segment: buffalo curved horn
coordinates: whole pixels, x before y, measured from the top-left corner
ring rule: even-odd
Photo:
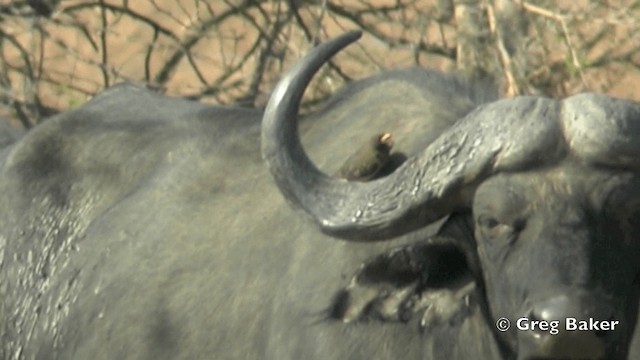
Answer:
[[[486,141],[488,131],[469,131],[471,125],[454,126],[444,133],[417,156],[410,158],[393,173],[383,178],[364,183],[339,180],[321,172],[306,155],[299,138],[297,120],[300,101],[307,85],[317,70],[333,55],[360,37],[360,32],[351,32],[315,47],[283,77],[274,90],[264,114],[262,128],[262,154],[278,187],[286,199],[296,207],[303,209],[325,234],[353,241],[366,241],[386,239],[413,231],[437,220],[459,207],[469,205],[473,191],[480,181],[496,171],[496,161],[503,146],[511,146],[511,150],[518,150],[519,143],[509,144],[510,131],[506,131],[505,141]],[[503,117],[513,111],[508,104],[483,113],[489,117]],[[506,162],[517,163],[518,158],[533,156],[528,148],[507,157]],[[473,117],[476,110],[458,122],[478,122]],[[529,137],[544,138],[549,131],[542,134],[525,133]],[[548,141],[543,140],[534,147],[545,150],[545,145]],[[541,127],[554,133],[549,127]]]

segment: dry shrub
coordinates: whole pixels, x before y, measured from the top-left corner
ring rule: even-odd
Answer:
[[[319,101],[348,81],[385,69],[417,65],[450,71],[456,69],[473,76],[493,75],[502,82],[505,95],[534,94],[561,96],[584,91],[608,92],[614,95],[640,99],[637,82],[640,78],[640,1],[588,1],[564,2],[562,8],[552,1],[483,0],[287,0],[136,0],[60,1],[50,0],[0,1],[0,114],[18,120],[26,127],[33,126],[47,116],[79,105],[106,87],[125,80],[140,83],[168,94],[208,102],[262,107],[280,74],[315,44],[349,30],[359,29],[366,33],[362,40],[339,55],[317,76],[306,97],[308,105]]]

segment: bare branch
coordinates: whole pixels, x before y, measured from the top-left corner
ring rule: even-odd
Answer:
[[[570,34],[565,20],[566,18],[565,16],[558,14],[540,7],[534,5],[527,2],[523,2],[522,5],[524,10],[534,14],[548,18],[553,20],[559,23],[561,27],[564,40],[567,47],[570,53],[573,65],[578,72],[582,81],[583,85],[588,87],[586,79],[584,75],[583,69],[571,40]]]
[[[343,31],[358,29],[365,33],[364,39],[330,62],[312,84],[305,97],[307,105],[317,103],[347,81],[391,67],[425,65],[450,70],[454,68],[471,76],[491,76],[502,81],[506,95],[533,94],[560,96],[583,90],[608,91],[622,80],[640,82],[640,1],[593,1],[582,4],[544,0],[405,0],[385,1],[379,4],[365,0],[226,0],[220,1],[198,0],[110,0],[62,2],[47,0],[44,9],[31,0],[19,0],[0,5],[0,111],[11,114],[26,127],[37,124],[44,115],[76,105],[116,81],[135,81],[171,94],[206,101],[261,106],[281,74],[313,45]],[[629,96],[640,98],[640,91],[631,91]]]

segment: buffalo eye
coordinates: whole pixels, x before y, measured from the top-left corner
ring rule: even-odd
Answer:
[[[508,222],[499,221],[496,217],[489,215],[480,215],[476,221],[478,226],[484,235],[485,237],[495,239],[510,237],[520,232],[525,228],[526,222],[524,219],[518,219]]]
[[[478,219],[478,224],[483,227],[487,229],[493,229],[499,225],[500,225],[500,223],[496,218],[489,216],[480,216]]]

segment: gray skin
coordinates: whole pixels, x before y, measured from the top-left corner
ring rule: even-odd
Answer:
[[[419,229],[449,214],[449,220],[431,246],[448,243],[462,250],[474,278],[447,295],[449,309],[432,310],[443,302],[433,301],[429,287],[422,284],[430,273],[427,265],[397,267],[398,259],[405,257],[410,264],[420,255],[389,255],[384,259],[367,263],[343,293],[337,317],[347,322],[371,318],[404,320],[422,312],[421,325],[434,341],[434,358],[478,358],[465,347],[439,348],[439,340],[449,347],[439,323],[457,324],[454,337],[485,334],[466,330],[475,308],[482,313],[498,344],[501,358],[518,359],[626,359],[636,321],[639,291],[640,244],[638,240],[640,197],[640,104],[596,94],[581,94],[560,101],[536,97],[520,97],[483,104],[459,119],[389,176],[368,183],[340,182],[318,169],[306,155],[297,135],[297,115],[300,98],[313,74],[332,55],[359,37],[359,33],[349,33],[319,46],[285,75],[274,91],[263,118],[262,152],[276,183],[291,205],[300,209],[326,234],[352,241],[368,242],[392,239]],[[546,331],[497,331],[492,325],[503,316],[514,324],[520,318],[561,322],[560,334],[553,335]],[[565,317],[620,321],[615,331],[563,331]],[[369,284],[367,275],[385,267],[402,275],[402,281]],[[474,354],[488,354],[494,349],[482,349]],[[409,254],[426,253],[409,247]],[[424,121],[431,121],[426,108]],[[421,256],[428,263],[432,256]]]
[[[409,313],[409,321],[355,319],[345,324],[338,310],[345,304],[342,295],[365,284],[375,291],[385,286],[393,291],[399,282],[393,267],[374,278],[366,271],[403,250],[422,249],[439,230],[442,222],[397,239],[371,244],[337,242],[318,231],[289,209],[262,162],[259,148],[261,111],[247,109],[214,107],[166,97],[129,85],[119,85],[105,91],[83,106],[49,119],[18,139],[7,130],[0,157],[0,359],[408,359],[441,358],[455,348],[461,360],[471,354],[484,354],[487,359],[501,358],[493,334],[475,303],[458,318],[460,326],[443,323],[427,332],[420,332],[421,308]],[[441,132],[496,92],[481,84],[468,84],[455,77],[421,69],[386,72],[350,85],[327,102],[323,109],[303,120],[300,127],[306,151],[325,172],[334,173],[357,149],[349,144],[364,144],[372,134],[393,131],[396,151],[413,156]],[[438,304],[459,294],[444,283],[427,294]],[[421,265],[420,261],[412,267],[439,273],[437,263]],[[389,312],[397,311],[398,300],[384,307]],[[424,121],[425,108],[434,116]],[[460,307],[438,306],[450,312]],[[352,278],[367,279],[352,285]]]

